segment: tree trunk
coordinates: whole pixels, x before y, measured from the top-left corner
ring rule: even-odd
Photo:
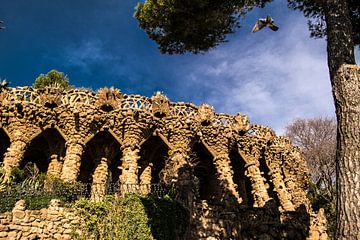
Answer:
[[[355,65],[354,48],[352,37],[352,32],[346,0],[327,0],[327,4],[325,8],[325,15],[327,26],[327,33],[328,43],[327,47],[328,57],[328,63],[337,119],[337,155],[336,160],[337,182],[337,224],[336,239],[360,239],[360,130],[360,69]]]
[[[360,68],[355,65],[343,65],[334,76],[333,81],[334,82],[333,89],[334,97],[336,101],[336,111],[338,122],[338,131],[337,160],[336,164],[337,174],[337,235],[336,239],[360,239],[360,150]]]

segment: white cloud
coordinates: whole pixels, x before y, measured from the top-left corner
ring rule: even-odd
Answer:
[[[205,58],[200,58],[187,80],[202,85],[207,94],[205,101],[214,105],[217,111],[234,113],[243,112],[249,115],[252,122],[271,126],[281,134],[286,123],[298,117],[311,117],[323,115],[333,115],[334,110],[326,59],[326,46],[324,40],[309,40],[306,19],[300,18],[293,18],[291,24],[282,26],[281,31],[274,33],[266,29],[252,35],[233,40],[211,53]]]

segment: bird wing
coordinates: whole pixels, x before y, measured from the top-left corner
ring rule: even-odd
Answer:
[[[276,31],[280,28],[274,24],[269,24],[268,26],[271,30]]]
[[[252,30],[253,34],[254,33],[262,29],[265,25],[263,20],[261,19],[259,19],[254,26]]]

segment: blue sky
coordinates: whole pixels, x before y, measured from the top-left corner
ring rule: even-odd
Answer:
[[[162,91],[173,101],[192,102],[196,104],[208,103],[214,106],[216,111],[233,114],[240,112],[248,114],[251,122],[270,126],[282,134],[285,124],[298,117],[334,116],[334,110],[326,59],[326,44],[324,40],[310,39],[305,18],[300,13],[287,9],[285,1],[277,0],[264,9],[255,9],[245,19],[241,19],[242,26],[235,34],[229,35],[227,42],[203,55],[161,55],[156,46],[137,25],[137,21],[132,17],[137,1],[133,0],[31,0],[3,0],[0,6],[0,19],[4,21],[7,29],[0,31],[0,78],[8,79],[12,86],[31,85],[38,75],[56,69],[67,74],[72,85],[96,89],[106,86],[115,86],[125,93],[134,93],[150,96],[158,90]],[[272,15],[281,29],[276,33],[266,29],[255,34],[251,33],[251,28],[258,18],[268,15]]]

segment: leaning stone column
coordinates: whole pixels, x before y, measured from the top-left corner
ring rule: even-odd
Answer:
[[[307,186],[308,182],[308,172],[306,162],[301,155],[300,150],[293,146],[291,144],[289,140],[283,137],[281,139],[282,143],[283,141],[285,155],[283,155],[284,159],[282,167],[283,175],[284,173],[285,184],[289,193],[291,194],[292,198],[292,202],[297,209],[300,205],[304,205],[308,208],[310,205],[309,201],[304,190]]]
[[[140,193],[142,194],[146,194],[150,192],[151,190],[152,171],[153,164],[151,163],[149,163],[149,165],[145,167],[145,168],[141,174],[140,177]]]
[[[266,150],[265,155],[265,159],[268,167],[270,171],[270,176],[274,186],[274,189],[278,196],[282,209],[286,211],[293,211],[296,209],[295,208],[291,200],[291,196],[287,190],[286,191],[286,186],[283,177],[281,167],[282,150],[277,148],[278,147],[270,147],[272,148]]]
[[[52,154],[50,157],[48,169],[46,174],[46,178],[44,188],[47,191],[51,191],[54,189],[53,182],[54,179],[58,179],[61,177],[61,173],[63,164],[62,158],[60,157],[56,154]]]
[[[179,179],[179,175],[181,175],[181,170],[187,166],[188,165],[187,161],[189,157],[188,156],[188,151],[187,147],[179,145],[178,144],[175,148],[170,150],[170,153],[169,157],[166,162],[165,165],[163,172],[163,178],[162,180],[167,184],[176,183]]]
[[[236,189],[237,185],[234,183],[233,178],[233,171],[231,168],[231,162],[230,158],[228,154],[222,153],[223,154],[219,154],[214,157],[214,161],[218,174],[218,178],[220,182],[226,190],[234,196],[238,203],[242,203],[243,201]]]
[[[145,122],[137,121],[135,115],[133,111],[129,109],[126,114],[124,121],[124,125],[123,132],[124,130],[123,140],[122,147],[121,145],[122,155],[121,161],[122,163],[120,168],[122,171],[119,177],[120,189],[122,193],[131,192],[138,192],[139,175],[138,177],[139,168],[138,161],[140,158],[139,154],[140,150],[140,143],[144,138],[144,131],[148,127]]]
[[[162,171],[162,182],[169,185],[173,185],[176,190],[176,199],[180,202],[186,207],[191,210],[196,191],[192,166],[189,162],[193,133],[190,129],[190,125],[186,121],[188,120],[184,118],[183,119],[179,119],[172,122],[174,124],[168,124],[171,126],[165,126],[166,130],[164,132],[169,142],[172,147],[169,152],[169,156],[165,163],[164,169]]]
[[[231,165],[231,161],[229,155],[230,143],[229,139],[232,131],[230,127],[221,127],[216,125],[217,120],[218,120],[213,108],[213,107],[207,104],[203,104],[198,108],[198,112],[197,119],[198,123],[197,132],[204,144],[206,144],[208,149],[214,158],[214,162],[218,176],[219,181],[222,185],[224,193],[223,197],[227,198],[229,193],[235,198],[238,203],[244,202],[237,191],[237,184],[234,183],[233,178],[234,174]]]
[[[24,134],[20,131],[15,131],[13,134],[13,138],[9,148],[8,147],[7,151],[4,156],[4,166],[5,174],[4,181],[6,182],[8,181],[11,174],[12,169],[19,166],[24,156],[26,149],[27,145],[27,141],[23,138]]]
[[[64,163],[61,176],[61,179],[68,182],[75,182],[77,179],[80,169],[81,161],[81,157],[84,150],[84,146],[82,142],[76,139],[66,142],[66,154],[64,159]]]
[[[61,177],[61,173],[63,165],[63,161],[62,157],[60,157],[56,154],[54,154],[50,156],[50,161],[47,172],[46,174],[47,178],[59,178]]]
[[[171,150],[171,153],[165,167],[166,175],[166,183],[170,184],[174,184],[177,193],[176,198],[179,201],[186,207],[189,209],[192,209],[194,200],[196,193],[196,187],[194,183],[194,179],[193,170],[189,163],[188,164],[189,158],[189,144],[183,145],[178,145],[178,148]],[[170,168],[173,167],[173,169]]]
[[[140,158],[138,145],[132,145],[128,146],[123,146],[122,151],[123,155],[121,160],[122,162],[121,170],[122,168],[122,173],[119,179],[122,189],[123,192],[131,192],[136,190],[138,183],[138,161]]]
[[[265,184],[265,180],[263,176],[261,175],[259,159],[257,154],[254,156],[251,155],[242,150],[239,149],[239,153],[242,158],[246,162],[245,166],[246,170],[245,169],[245,174],[250,180],[252,188],[252,192],[254,200],[254,207],[263,207],[270,198],[268,194],[267,189],[268,188]]]
[[[102,200],[106,193],[106,185],[108,178],[108,167],[107,158],[101,158],[100,161],[96,167],[93,174],[93,180],[91,188],[91,200],[95,202],[97,202],[102,201]]]

